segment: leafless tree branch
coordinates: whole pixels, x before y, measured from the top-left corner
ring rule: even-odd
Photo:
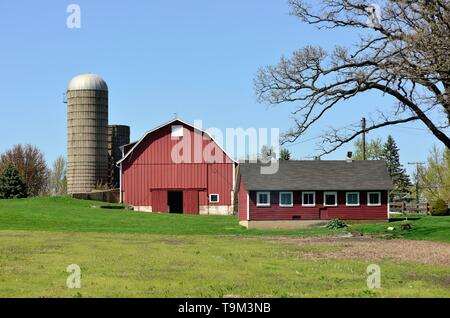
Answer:
[[[450,149],[450,138],[442,128],[450,126],[450,0],[386,0],[378,12],[367,0],[321,0],[318,6],[315,1],[289,0],[293,14],[305,22],[323,28],[356,28],[366,31],[360,37],[359,43],[349,48],[337,47],[330,53],[319,47],[307,46],[295,52],[290,58],[283,57],[277,65],[264,67],[259,70],[255,82],[255,89],[259,101],[275,105],[291,102],[297,105],[292,112],[295,125],[284,134],[283,142],[294,142],[319,121],[332,109],[338,107],[341,103],[367,91],[376,91],[394,98],[399,103],[388,108],[379,111],[379,119],[367,130],[373,130],[392,125],[413,121],[422,121],[433,135]],[[326,133],[321,144],[322,155],[330,153],[362,133],[361,129],[350,127],[353,133],[341,135],[341,130],[332,130]],[[377,14],[378,19],[374,21],[368,18],[374,18],[373,14]]]

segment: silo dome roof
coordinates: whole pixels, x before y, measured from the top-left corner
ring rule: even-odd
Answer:
[[[68,88],[69,92],[71,90],[95,90],[108,91],[108,87],[105,81],[99,76],[95,74],[82,74],[73,78],[70,82]]]

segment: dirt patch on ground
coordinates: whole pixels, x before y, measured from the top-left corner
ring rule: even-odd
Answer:
[[[432,265],[437,265],[450,266],[450,243],[439,242],[395,239],[389,240],[378,239],[364,236],[356,238],[338,237],[310,238],[297,238],[287,237],[277,238],[271,237],[269,241],[296,244],[300,244],[303,246],[329,246],[335,248],[328,250],[309,251],[302,253],[302,257],[311,258],[357,259],[362,259],[372,261],[379,261],[385,259],[389,259],[395,262],[408,262]]]

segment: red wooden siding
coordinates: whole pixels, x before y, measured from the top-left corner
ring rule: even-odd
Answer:
[[[153,201],[153,212],[158,212],[167,213],[168,211],[168,191],[162,190],[155,190],[150,193],[152,193]]]
[[[183,210],[185,214],[199,214],[199,192],[194,190],[188,190],[183,192]]]
[[[256,191],[251,191],[249,196],[250,220],[257,221],[288,220],[298,219],[303,220],[333,219],[354,220],[386,220],[388,217],[388,209],[387,205],[388,199],[388,195],[387,191],[369,191],[372,192],[381,192],[381,206],[367,206],[367,191],[334,191],[330,190],[330,192],[337,192],[338,196],[338,203],[337,207],[327,207],[323,205],[323,191],[315,191],[316,195],[316,207],[302,207],[301,191],[294,191],[293,196],[294,202],[294,207],[279,207],[279,191],[270,191],[271,195],[271,207],[256,207]],[[360,206],[352,207],[346,206],[346,192],[360,192]],[[239,203],[239,210],[241,210],[241,206]],[[304,191],[307,192],[315,192],[313,191]]]
[[[172,155],[172,151],[175,145],[179,144],[181,140],[186,146],[183,151],[177,152],[178,151],[173,152],[176,154],[174,159],[181,160],[183,157],[188,158],[190,163],[206,163],[209,157],[203,158],[202,154],[203,152],[208,153],[204,148],[209,147],[214,151],[211,151],[213,155],[217,151],[217,163],[234,163],[212,140],[202,140],[203,150],[196,153],[194,147],[196,145],[195,140],[199,140],[201,137],[199,133],[195,133],[193,128],[182,124],[181,122],[174,122],[155,131],[149,135],[138,145],[130,156],[124,163],[124,168],[131,164],[135,165],[150,164],[173,164]],[[175,138],[171,136],[171,127],[174,125],[184,125],[184,136],[182,137]],[[190,139],[190,143],[186,142]]]
[[[244,186],[243,178],[240,178],[239,184],[238,203],[238,215],[239,221],[247,221],[247,192],[245,189],[245,184]]]
[[[156,211],[154,207],[154,190],[178,190],[182,191],[191,190],[197,190],[199,206],[211,205],[230,206],[232,202],[233,180],[233,168],[234,162],[211,140],[199,140],[200,134],[194,133],[194,129],[180,122],[173,122],[149,134],[144,139],[127,158],[123,163],[122,191],[125,203],[136,206],[153,206],[152,210]],[[195,155],[194,142],[195,138],[202,144],[203,150],[210,149],[213,155],[219,158],[218,162],[211,163],[199,153]],[[184,136],[179,138],[172,138],[170,129],[174,125],[184,125]],[[181,140],[185,148],[175,157],[176,161],[172,161],[172,152],[174,148]],[[216,204],[209,204],[209,194],[219,194],[220,202]],[[184,157],[186,153],[191,161],[179,163],[178,159]],[[190,141],[190,145],[185,141]]]

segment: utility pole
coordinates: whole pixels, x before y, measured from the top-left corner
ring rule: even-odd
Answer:
[[[420,166],[425,164],[425,162],[408,162],[409,165],[416,165],[416,204],[417,212],[419,209],[420,200],[419,189],[419,168]]]
[[[362,144],[363,160],[367,160],[366,151],[366,118],[362,118],[361,124],[362,130]]]

